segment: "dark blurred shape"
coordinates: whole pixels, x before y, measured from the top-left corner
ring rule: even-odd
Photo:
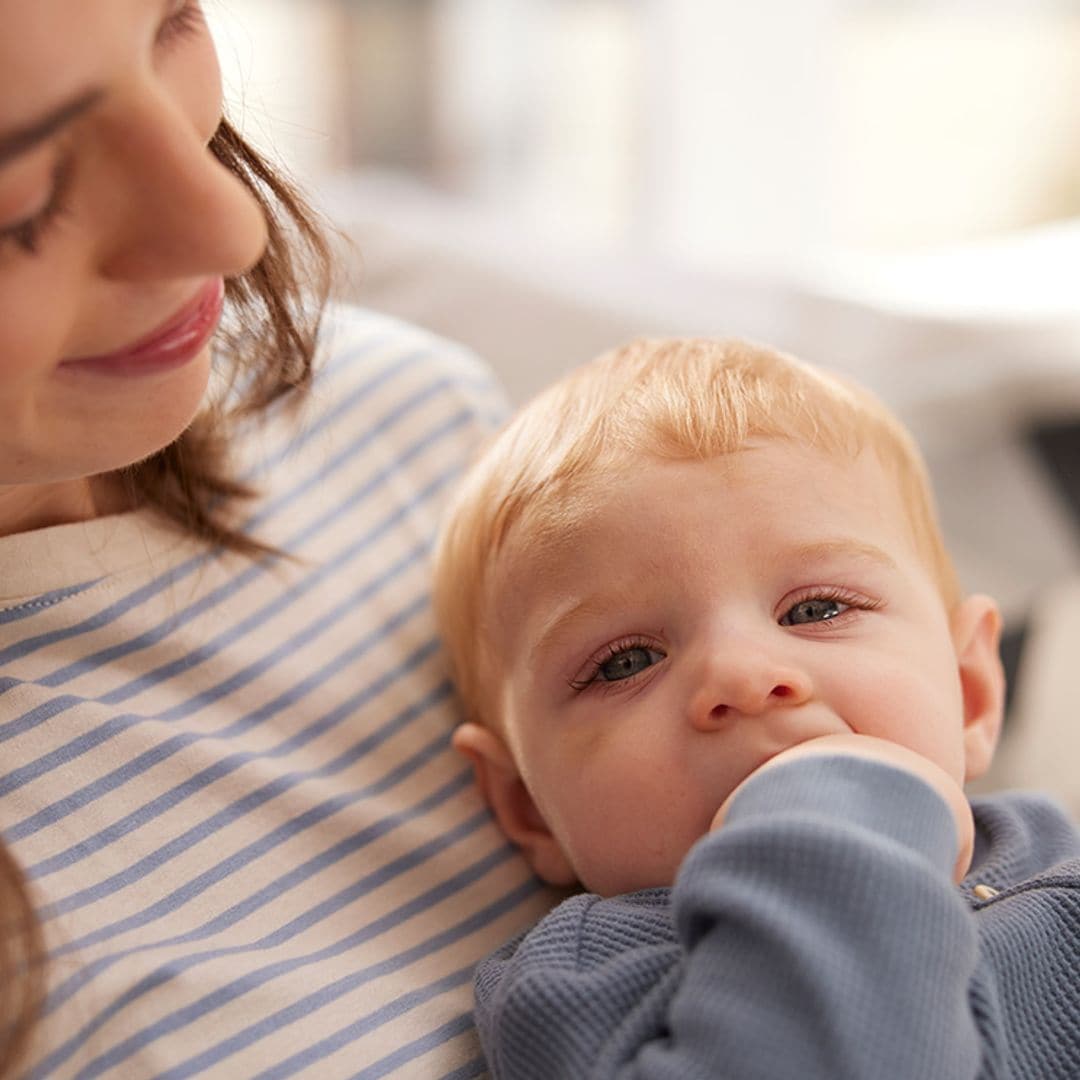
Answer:
[[[340,61],[344,69],[346,126],[350,141],[349,154],[352,164],[372,164],[428,175],[432,170],[436,145],[437,123],[434,110],[439,95],[438,85],[436,4],[431,0],[338,0],[341,17]]]
[[[1063,418],[1042,421],[1029,427],[1025,433],[1025,440],[1034,453],[1053,489],[1066,509],[1080,539],[1080,418]],[[1001,645],[1002,658],[1008,680],[1007,709],[1012,700],[1012,694],[1027,632],[1027,624],[1006,628]]]
[[[1020,625],[1007,626],[1004,630],[1000,646],[1001,659],[1005,670],[1006,682],[1005,717],[1007,722],[1011,711],[1022,654],[1028,631],[1028,626],[1026,622]]]
[[[1080,417],[1040,423],[1030,428],[1027,434],[1028,442],[1034,449],[1049,478],[1053,481],[1072,517],[1074,524],[1080,531]]]

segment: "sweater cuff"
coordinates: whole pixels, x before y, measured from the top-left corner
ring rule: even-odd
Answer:
[[[952,813],[944,799],[927,783],[911,773],[888,764],[849,755],[808,757],[765,770],[748,781],[730,804],[721,833],[732,825],[780,819],[839,823],[869,831],[920,854],[945,874],[951,874],[958,854],[958,841]]]

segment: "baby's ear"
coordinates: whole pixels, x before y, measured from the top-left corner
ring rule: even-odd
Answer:
[[[479,788],[506,836],[519,847],[535,873],[548,884],[562,887],[575,885],[577,877],[565,853],[540,813],[517,768],[512,756],[502,740],[491,730],[479,724],[468,722],[457,727],[452,738],[454,748],[471,760]]]
[[[982,775],[991,763],[1003,720],[1005,692],[1005,679],[999,649],[1002,620],[996,603],[987,596],[973,595],[966,598],[954,612],[951,621],[953,642],[958,662],[960,681],[963,695],[966,772],[965,779],[970,780]]]

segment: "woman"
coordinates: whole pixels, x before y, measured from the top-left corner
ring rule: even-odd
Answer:
[[[217,62],[198,2],[191,0],[0,0],[0,587],[0,822],[7,845],[0,871],[6,1065],[41,1076],[191,1076],[220,1068],[232,1075],[473,1075],[480,1070],[469,1018],[472,962],[536,915],[547,900],[492,828],[447,741],[453,710],[428,612],[426,553],[439,508],[456,475],[500,408],[497,391],[471,360],[424,334],[369,314],[332,310],[319,328],[326,252],[304,203],[223,123]]]

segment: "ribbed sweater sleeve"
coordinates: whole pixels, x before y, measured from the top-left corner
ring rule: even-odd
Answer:
[[[477,1016],[493,1075],[506,1078],[656,1080],[888,1077],[892,1080],[975,1078],[982,1068],[982,1037],[969,999],[980,950],[973,915],[950,877],[957,847],[951,815],[943,801],[922,781],[896,768],[850,757],[807,759],[765,771],[745,786],[730,808],[724,827],[701,840],[688,855],[672,890],[654,890],[619,898],[573,897],[527,935],[490,958],[477,973]]]

